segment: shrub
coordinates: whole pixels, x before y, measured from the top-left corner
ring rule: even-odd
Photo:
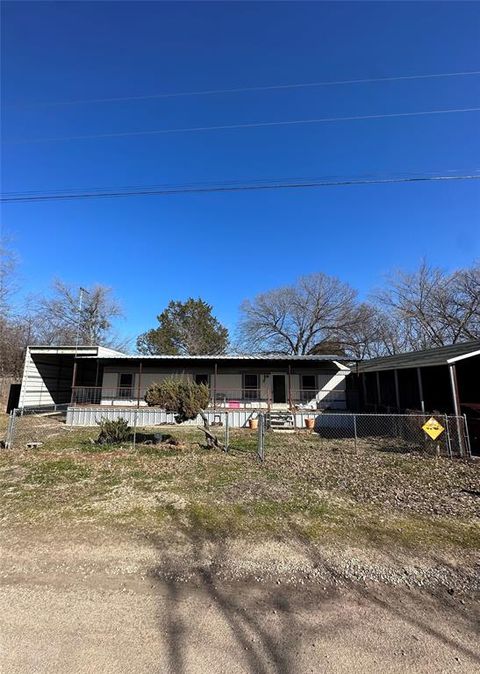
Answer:
[[[145,400],[149,406],[157,406],[162,408],[169,412],[174,413],[178,423],[188,420],[194,419],[208,406],[209,400],[209,388],[204,384],[198,384],[193,381],[173,378],[168,378],[159,384],[155,383],[150,386],[146,393]]]
[[[206,436],[208,446],[223,448],[217,437],[210,430],[209,423],[205,411],[209,403],[209,388],[204,384],[198,384],[191,380],[174,378],[168,378],[159,384],[155,383],[150,386],[145,395],[145,400],[149,406],[158,406],[175,415],[176,422],[181,423],[185,421],[195,419],[199,414],[202,418],[204,425],[203,431]]]
[[[130,437],[131,431],[127,421],[123,418],[119,418],[115,420],[110,420],[103,418],[97,422],[100,427],[100,433],[97,442],[100,444],[115,444],[128,441]]]

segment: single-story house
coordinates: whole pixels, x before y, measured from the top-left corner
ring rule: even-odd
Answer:
[[[269,355],[226,355],[184,356],[156,355],[149,356],[129,355],[99,346],[29,346],[27,352],[18,404],[19,408],[41,408],[61,405],[111,407],[145,406],[145,392],[151,384],[172,376],[188,378],[208,385],[211,393],[210,409],[274,409],[343,410],[347,406],[345,381],[351,370],[342,360],[342,356],[326,355],[292,356],[275,354]]]

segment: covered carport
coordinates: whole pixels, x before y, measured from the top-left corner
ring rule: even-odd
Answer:
[[[474,429],[477,424],[475,406],[480,404],[480,339],[471,342],[378,358],[358,363],[358,384],[361,406],[365,411],[401,413],[407,411],[417,411],[425,414],[436,413],[460,415],[466,414],[469,422],[471,436],[478,452],[480,439]]]
[[[75,379],[83,385],[89,385],[94,386],[99,377],[95,361],[86,359],[85,356],[99,357],[104,356],[123,355],[116,351],[105,347],[93,346],[29,346],[27,350],[18,403],[19,408],[56,408],[70,403],[72,395],[72,384]],[[82,359],[82,364],[87,363],[81,369],[77,367],[78,359]]]

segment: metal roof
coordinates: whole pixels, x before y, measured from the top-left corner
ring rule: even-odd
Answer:
[[[480,340],[473,340],[473,341],[419,351],[411,352],[376,358],[358,363],[358,372],[364,372],[385,370],[402,369],[416,367],[428,367],[442,365],[446,365],[467,358],[480,355]]]
[[[325,361],[350,361],[353,359],[335,355],[292,355],[272,354],[228,355],[147,355],[138,355],[116,354],[112,356],[104,355],[98,355],[99,359],[130,360],[155,360],[159,361],[170,360],[209,360],[213,361],[228,360],[248,360],[263,361],[268,360],[291,361],[312,361],[316,362]],[[95,355],[86,355],[78,354],[79,358],[98,358]]]

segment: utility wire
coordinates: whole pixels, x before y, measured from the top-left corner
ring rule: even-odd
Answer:
[[[188,132],[196,132],[269,127],[337,122],[391,118],[396,118],[445,114],[476,112],[480,111],[480,107],[472,107],[470,108],[429,110],[425,111],[350,116],[340,117],[331,117],[282,121],[245,123],[207,126],[187,127],[140,131],[132,131],[82,135],[10,140],[3,141],[4,144],[22,144],[97,139],[172,134]]]
[[[363,173],[356,176],[347,176],[343,174],[310,175],[299,178],[292,178],[288,176],[280,176],[268,178],[247,178],[232,180],[217,180],[208,182],[202,181],[190,181],[186,183],[159,183],[124,185],[120,187],[113,185],[98,187],[84,187],[78,188],[70,187],[47,190],[3,191],[3,197],[16,196],[45,196],[49,194],[64,194],[81,193],[130,191],[143,190],[152,190],[219,187],[232,187],[248,185],[278,185],[298,183],[335,182],[353,179],[358,180],[383,180],[391,178],[442,177],[448,177],[462,175],[480,175],[480,169],[451,168],[438,171],[422,171],[410,169],[401,172],[375,173]]]
[[[22,193],[12,194],[0,198],[0,202],[9,203],[70,200],[78,199],[82,200],[100,198],[117,198],[139,196],[162,196],[176,194],[191,194],[250,191],[343,186],[357,186],[383,184],[412,183],[446,181],[473,180],[480,180],[480,173],[465,175],[449,175],[381,178],[373,179],[317,180],[305,182],[279,182],[259,184],[254,182],[241,184],[227,184],[199,186],[195,187],[189,186],[178,186],[158,188],[140,188],[133,190],[127,190],[107,191],[103,192],[91,190],[83,192],[59,193]]]
[[[465,76],[475,76],[480,75],[480,70],[472,71],[443,73],[425,74],[370,78],[330,81],[326,81],[255,86],[220,89],[199,90],[180,92],[170,92],[131,96],[125,96],[98,98],[66,100],[11,104],[4,107],[12,108],[68,106],[83,104],[95,104],[172,98],[196,96],[204,96],[222,94],[232,94],[250,92],[296,89],[374,83],[432,79]]]

